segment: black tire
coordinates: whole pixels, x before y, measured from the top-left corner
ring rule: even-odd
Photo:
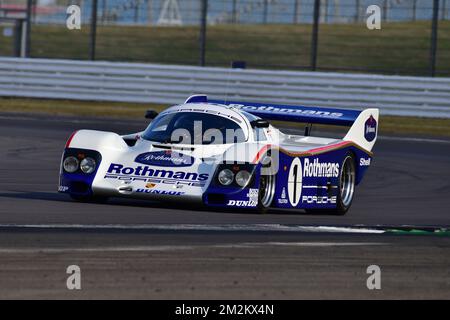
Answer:
[[[259,213],[266,213],[272,204],[274,197],[275,193],[276,181],[276,174],[263,175],[261,171],[260,176],[260,180],[258,188],[258,200],[257,209]],[[270,168],[270,162],[262,167],[266,168]]]
[[[337,215],[345,215],[351,206],[354,197],[355,187],[355,181],[356,173],[355,160],[353,154],[349,153],[344,157],[341,168],[339,178],[339,190],[337,198],[337,206],[334,212]]]
[[[348,153],[344,158],[342,162],[340,171],[339,176],[338,194],[336,200],[336,204],[337,204],[335,209],[306,209],[305,211],[308,213],[325,213],[337,215],[345,215],[351,206],[354,197],[355,187],[355,180],[356,172],[355,161],[354,157],[352,153]]]

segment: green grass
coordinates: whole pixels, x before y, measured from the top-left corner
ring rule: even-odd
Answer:
[[[27,99],[9,98],[0,98],[0,113],[4,112],[27,113],[36,113],[52,115],[61,115],[87,117],[85,116],[108,118],[142,119],[146,110],[153,109],[159,112],[167,107],[166,105],[129,103],[109,102],[101,102],[66,100]],[[385,116],[381,116],[380,121],[379,135],[404,135],[450,137],[450,119],[441,119]]]
[[[384,23],[381,30],[368,30],[364,24],[320,24],[318,65],[320,69],[327,70],[333,69],[342,70],[352,69],[366,72],[429,75],[430,21]],[[207,34],[206,65],[229,66],[232,60],[245,60],[249,68],[287,69],[307,68],[310,64],[311,25],[226,25],[208,26]],[[178,27],[119,26],[99,26],[98,30],[96,51],[98,60],[131,61],[178,64],[199,64],[199,28],[194,26]],[[84,25],[81,30],[69,30],[63,26],[32,25],[32,37],[31,56],[38,57],[81,59],[88,59],[89,27]],[[450,21],[439,21],[437,69],[445,75],[450,75]],[[11,54],[11,39],[0,36],[0,55]]]
[[[116,102],[81,101],[73,100],[28,99],[16,98],[0,98],[0,112],[30,113],[58,115],[99,117],[120,118],[142,118],[148,109],[153,109],[159,112],[168,106],[165,105],[128,103]]]

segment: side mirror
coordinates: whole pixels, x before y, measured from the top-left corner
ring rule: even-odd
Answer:
[[[145,118],[148,119],[154,119],[158,114],[159,113],[153,110],[147,110],[145,114]]]
[[[267,120],[262,119],[258,119],[250,122],[251,126],[254,128],[268,128],[270,124],[269,123]]]

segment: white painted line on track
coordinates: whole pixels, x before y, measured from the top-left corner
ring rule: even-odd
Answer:
[[[287,246],[298,247],[323,247],[346,246],[374,246],[389,245],[389,243],[371,242],[261,242],[257,243],[245,243],[241,244],[221,245],[217,245],[213,247],[241,247],[243,246],[251,248],[259,247],[276,246],[282,246],[289,247]]]
[[[183,250],[191,250],[195,248],[194,246],[186,246],[182,245],[176,246],[166,246],[162,245],[160,246],[141,246],[119,247],[101,247],[69,248],[20,248],[15,249],[5,248],[0,248],[0,254],[15,253],[72,253],[77,252],[83,253],[110,252],[139,252],[160,251]]]
[[[96,224],[92,225],[78,224],[0,224],[0,228],[7,229],[17,229],[21,228],[30,229],[65,229],[88,230],[159,230],[182,231],[268,231],[291,232],[314,232],[351,233],[374,234],[381,234],[385,232],[384,230],[373,229],[361,227],[346,227],[324,226],[310,226],[292,225],[270,224],[163,224],[141,225],[129,225],[119,224],[107,225]]]
[[[389,245],[388,243],[370,242],[254,242],[256,243],[247,242],[245,243],[211,245],[165,245],[145,246],[113,247],[86,247],[82,248],[78,247],[72,248],[68,247],[64,248],[0,248],[0,254],[55,254],[72,253],[125,252],[155,252],[181,250],[208,249],[243,249],[264,248],[272,246],[293,247],[320,247],[373,246],[378,246]]]

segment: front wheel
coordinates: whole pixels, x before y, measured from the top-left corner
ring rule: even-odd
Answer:
[[[260,213],[265,213],[271,205],[273,201],[275,193],[275,185],[276,187],[275,181],[276,177],[275,174],[263,175],[261,173],[260,179],[258,195],[258,201],[257,208]]]

